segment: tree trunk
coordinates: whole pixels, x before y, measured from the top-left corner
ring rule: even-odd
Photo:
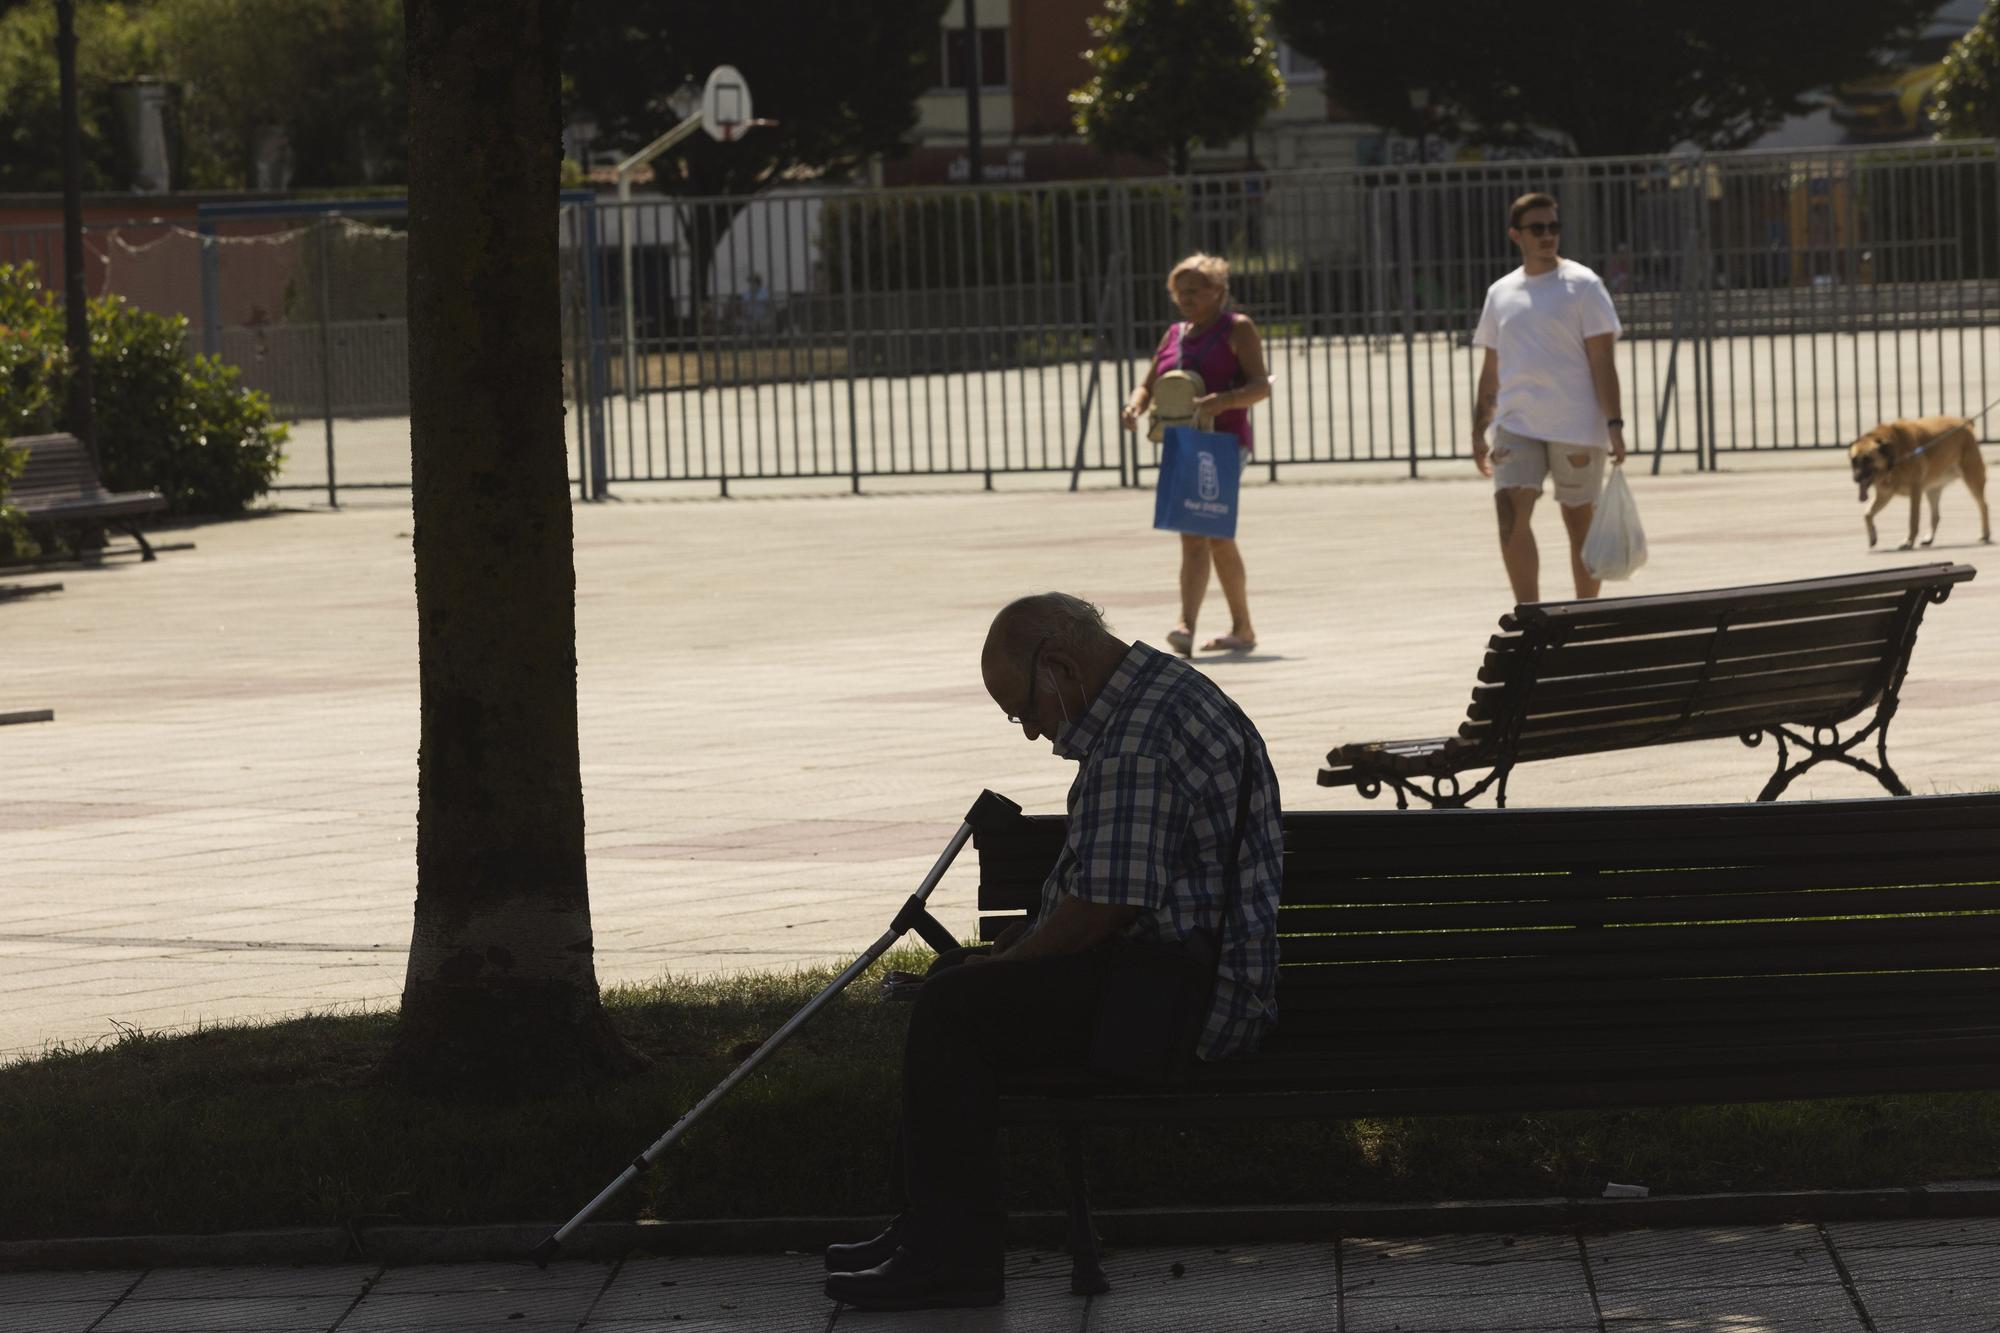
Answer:
[[[563,425],[558,274],[559,54],[571,0],[406,0],[410,105],[408,277],[414,532],[422,692],[415,924],[391,1072],[407,1084],[484,1096],[517,1097],[546,1082],[629,1069],[640,1058],[614,1034],[601,1007],[594,967],[584,850],[577,720],[572,526]]]

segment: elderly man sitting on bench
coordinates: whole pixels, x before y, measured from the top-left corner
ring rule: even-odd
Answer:
[[[1211,1061],[1253,1050],[1275,1017],[1276,929],[1282,842],[1278,788],[1261,736],[1238,708],[1205,676],[1172,656],[1112,636],[1097,608],[1073,596],[1052,593],[1019,599],[998,613],[980,663],[987,692],[1030,742],[1048,737],[1056,755],[1080,765],[1069,794],[1064,846],[1045,883],[1036,922],[1003,935],[990,950],[942,955],[917,997],[906,1044],[896,1182],[905,1210],[881,1237],[827,1251],[827,1296],[873,1310],[989,1305],[1002,1299],[1005,1221],[996,1181],[982,1169],[995,1153],[997,1088],[1006,1076],[1024,1071],[1082,1069],[1137,1080],[1172,1082],[1197,1058]]]

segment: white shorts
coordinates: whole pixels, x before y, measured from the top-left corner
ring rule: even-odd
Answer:
[[[1594,504],[1602,491],[1609,452],[1607,448],[1565,445],[1524,437],[1496,425],[1491,455],[1496,490],[1525,489],[1542,494],[1544,477],[1553,477],[1556,497],[1562,505],[1571,509]]]

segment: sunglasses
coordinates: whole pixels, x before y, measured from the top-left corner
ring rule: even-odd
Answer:
[[[1560,235],[1562,229],[1561,222],[1535,222],[1521,224],[1518,230],[1527,232],[1538,238],[1547,235]]]

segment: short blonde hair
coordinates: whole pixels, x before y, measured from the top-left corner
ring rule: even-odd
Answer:
[[[1229,265],[1226,259],[1202,252],[1195,252],[1177,263],[1167,276],[1167,288],[1171,294],[1175,279],[1184,273],[1195,273],[1226,292],[1228,288]]]

